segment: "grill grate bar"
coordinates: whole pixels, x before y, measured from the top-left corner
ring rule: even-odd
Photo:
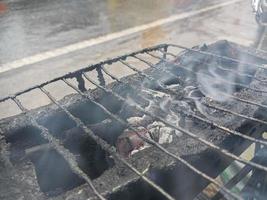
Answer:
[[[209,74],[202,72],[196,72],[193,70],[187,68],[186,66],[179,64],[168,61],[168,60],[158,56],[156,56],[152,54],[147,52],[146,54],[147,54],[155,58],[157,58],[166,62],[167,63],[177,66],[190,72],[196,75],[202,75],[210,77],[208,78],[214,78],[209,75]],[[223,82],[227,84],[235,86],[239,86],[253,91],[263,93],[267,93],[267,91],[266,90],[262,90],[251,88],[247,86],[244,84],[232,82],[224,79],[220,77],[216,77],[216,79],[218,79]],[[148,62],[144,62],[150,66],[154,65],[153,64]],[[175,76],[178,78],[181,78],[177,76]],[[141,61],[143,61],[142,59]]]
[[[267,125],[267,121],[266,121],[252,117],[251,117],[234,112],[227,109],[222,108],[218,106],[211,105],[207,103],[202,102],[202,104],[204,104],[207,106],[216,110],[219,110],[239,117],[259,123]],[[217,91],[219,93],[233,99],[246,103],[264,108],[266,108],[267,110],[267,106],[254,102],[242,99],[238,97],[222,92]],[[237,133],[237,132],[232,130],[228,130],[227,132],[234,134],[234,132],[236,132],[235,135],[238,135],[242,137],[247,137],[248,140],[255,142],[254,140],[257,140],[251,137],[244,136],[242,133]],[[208,122],[207,119],[206,122],[210,124],[212,123],[212,126],[214,126],[220,129],[222,128],[226,131],[227,129],[226,127],[222,127],[212,122]],[[200,118],[201,121],[206,120],[204,119],[199,117],[193,114],[189,113],[187,113],[187,115],[194,117]],[[145,76],[147,76],[147,74],[135,68],[135,72],[136,71],[142,75]],[[115,78],[115,77],[105,70],[105,73],[115,80],[118,80],[118,78]],[[163,83],[158,80],[156,80],[150,76],[151,80],[156,81],[161,85],[163,85]],[[261,144],[267,145],[266,141],[260,140],[258,140]],[[127,66],[131,66],[132,69],[134,67],[132,66],[126,62],[123,63]],[[173,74],[175,77],[179,78],[179,77]],[[147,54],[152,55],[154,54],[147,53]],[[148,64],[152,66],[152,64],[150,63]],[[186,113],[185,112],[181,110],[181,112]],[[209,98],[212,100],[212,99],[210,96]],[[167,88],[165,89],[169,91]],[[159,70],[158,68],[155,69]]]
[[[139,70],[127,62],[125,61],[120,61],[121,63],[131,69],[136,72],[140,75],[156,83],[156,85],[160,87],[160,89],[167,91],[172,94],[176,94],[176,93],[168,89],[164,84],[165,83],[163,83],[158,80],[157,80],[151,76],[145,73],[140,70]],[[108,74],[107,70],[105,71],[104,72],[113,79],[117,81],[118,81],[118,78],[115,78],[113,77],[109,74]],[[177,77],[176,76],[170,73],[173,77]],[[153,68],[157,69],[154,65]],[[103,70],[103,66],[101,66],[102,68]]]
[[[251,105],[261,107],[259,108],[267,109],[267,106],[263,104],[256,102],[245,99],[238,97],[236,97],[236,96],[221,92],[219,92],[220,94],[235,100]]]
[[[27,110],[18,99],[14,97],[13,100],[17,106],[21,109],[22,112],[26,114],[30,121],[30,123],[41,131],[41,136],[48,141],[51,145],[66,161],[69,165],[71,169],[76,175],[85,180],[97,197],[102,200],[106,200],[105,199],[96,189],[93,184],[91,179],[80,169],[77,163],[74,155],[61,145],[61,143],[58,139],[53,137],[51,133],[48,130],[48,129],[38,123],[31,115],[26,113],[28,111]]]
[[[226,60],[238,63],[240,64],[249,65],[265,70],[267,70],[267,68],[264,66],[258,64],[246,62],[244,62],[240,60],[232,58],[225,56],[223,56],[216,54],[208,52],[200,51],[202,50],[191,49],[180,45],[172,44],[168,44],[168,46],[170,46],[185,50],[192,52],[193,52],[205,55],[214,57],[219,58],[223,60]]]
[[[260,108],[267,109],[267,106],[260,103],[259,103],[252,101],[240,98],[230,94],[224,92],[216,91],[220,94],[235,100],[248,104],[260,107]],[[227,112],[234,115],[247,119],[258,122],[264,124],[266,124],[267,122],[262,120],[251,117],[250,117],[236,113],[237,112],[229,111],[229,110],[218,107],[216,107],[208,104],[206,105],[212,108]],[[152,56],[154,56],[153,54],[147,53],[148,54]],[[211,99],[212,101],[212,97],[208,97]],[[251,88],[250,88],[248,89],[255,90]],[[260,91],[263,92],[267,92],[265,91]],[[171,62],[167,61],[165,62],[169,62],[169,63]],[[175,77],[179,78],[178,76]],[[162,59],[161,57],[160,59]]]
[[[201,117],[195,114],[187,112],[181,109],[177,109],[179,110],[179,112],[188,117],[192,117],[201,121],[205,123],[211,125],[209,126],[215,127],[227,133],[238,136],[244,139],[246,139],[252,142],[257,143],[262,145],[267,146],[267,141],[259,139],[254,138],[250,136],[244,135],[243,133],[229,129],[229,128],[222,126],[207,119]],[[102,66],[102,70],[109,76],[120,83],[127,84],[121,80],[120,80],[112,74]],[[262,120],[256,119],[251,117],[244,116],[248,119],[252,121],[258,122],[267,125],[267,122]],[[136,86],[130,85],[128,86],[132,88],[135,90],[142,92],[142,88],[137,88]],[[231,114],[233,114],[243,118],[244,115],[239,115],[241,114],[231,112]],[[143,99],[150,101],[143,96],[140,98],[145,98]],[[220,110],[219,109],[215,108],[214,109]],[[214,106],[209,106],[213,108],[213,107]]]
[[[35,89],[39,89],[56,105],[67,114],[68,117],[75,122],[76,126],[84,130],[86,134],[90,137],[105,151],[112,155],[114,159],[125,165],[148,184],[159,192],[168,199],[175,200],[172,196],[166,192],[158,185],[145,176],[145,172],[140,172],[125,159],[118,154],[114,146],[109,145],[107,142],[92,132],[93,131],[79,119],[69,112],[67,107],[58,102],[44,87],[52,82],[62,81],[84,98],[88,99],[96,106],[105,112],[110,118],[114,119],[132,131],[145,141],[163,152],[167,155],[183,164],[191,170],[219,188],[221,193],[227,196],[230,196],[235,199],[243,199],[231,191],[227,184],[225,186],[215,179],[204,173],[176,154],[170,152],[156,141],[140,134],[138,130],[130,125],[128,122],[111,112],[103,105],[93,99],[90,92],[85,92],[84,82],[84,78],[93,84],[99,89],[114,96],[119,100],[131,106],[137,110],[163,123],[167,126],[173,129],[181,132],[187,136],[217,151],[223,155],[244,164],[252,169],[256,168],[267,173],[267,167],[253,160],[247,160],[237,156],[223,148],[217,146],[211,142],[204,139],[185,129],[171,123],[163,118],[157,116],[152,113],[145,110],[141,105],[134,102],[130,102],[118,93],[107,88],[103,72],[117,82],[128,85],[135,90],[144,92],[142,87],[130,85],[115,76],[107,70],[104,66],[119,62],[136,72],[140,75],[156,83],[159,88],[166,94],[178,94],[170,89],[162,82],[156,79],[144,72],[139,70],[125,60],[130,56],[144,63],[154,69],[163,71],[171,76],[181,80],[179,76],[167,69],[160,69],[152,63],[140,57],[139,54],[146,54],[165,62],[182,68],[196,74],[207,75],[206,73],[196,72],[187,68],[181,64],[173,62],[167,60],[167,55],[178,57],[175,55],[166,51],[169,46],[209,56],[215,57],[218,59],[227,60],[242,64],[255,66],[260,69],[266,70],[267,68],[262,65],[251,63],[247,63],[240,60],[195,49],[191,49],[178,45],[167,44],[169,45],[160,45],[111,59],[76,71],[26,89],[0,99],[0,103],[7,100],[13,100],[18,107],[31,123],[35,127],[41,131],[41,136],[48,141],[51,145],[68,163],[72,171],[77,175],[86,181],[98,199],[105,199],[106,192],[100,194],[96,189],[91,179],[79,167],[73,154],[61,144],[60,140],[54,137],[47,128],[39,124],[16,97]],[[236,135],[252,142],[267,146],[267,141],[251,137],[239,132],[220,125],[198,115],[179,108],[178,112],[189,118],[194,118],[221,130],[226,134]],[[201,102],[203,105],[211,108],[220,111],[248,120],[267,125],[267,121],[248,116],[208,103]],[[221,94],[237,101],[262,108],[267,109],[267,106],[253,101],[244,99],[224,92],[220,92]],[[218,64],[219,69],[233,73],[239,76],[247,77],[262,82],[266,83],[267,79],[260,79],[250,74],[239,72],[225,68]],[[236,83],[220,78],[224,83],[237,86],[257,92],[267,93],[267,91],[252,88],[240,83]],[[100,84],[90,78],[86,73],[93,70],[97,70]],[[67,80],[79,77],[79,88]],[[157,51],[161,52],[164,56],[160,57],[153,54],[153,52]],[[143,99],[149,101],[144,95]]]
[[[103,66],[101,67],[105,74],[106,74],[111,78],[119,83],[124,83],[125,85],[125,82],[121,80],[114,75],[112,74],[107,70],[106,70],[105,66]],[[140,75],[144,76],[142,75],[143,73],[143,71],[141,75],[140,73]],[[133,87],[132,84],[131,87]]]
[[[83,68],[58,77],[34,86],[28,88],[15,93],[11,95],[8,95],[4,97],[0,98],[0,103],[10,99],[12,99],[26,93],[31,91],[35,89],[39,89],[39,88],[47,85],[64,79],[65,78],[71,78],[79,76],[82,72],[92,71],[93,70],[102,65],[107,64],[111,64],[120,60],[124,60],[128,57],[137,54],[141,54],[149,51],[153,51],[161,48],[165,48],[169,45],[165,44],[162,44],[158,45],[140,50],[141,51],[136,51],[131,53],[116,57],[112,59],[108,59],[99,63],[85,67]]]
[[[180,162],[196,173],[212,183],[223,190],[225,193],[235,198],[236,199],[241,199],[241,198],[229,190],[227,189],[214,179],[208,175],[202,172],[189,163],[185,160],[178,156],[170,152],[158,143],[151,139],[143,136],[138,133],[138,130],[128,125],[128,123],[123,120],[115,115],[106,110],[106,109],[103,105],[98,103],[93,100],[86,94],[78,90],[75,86],[68,82],[69,81],[64,80],[69,86],[76,90],[79,94],[88,99],[93,103],[101,108],[105,108],[102,110],[107,113],[110,117],[121,123],[122,125],[126,125],[131,130],[141,138],[148,143],[154,146],[168,155],[176,160]],[[87,80],[95,85],[101,89],[106,90],[110,90],[106,88],[102,86],[101,86],[94,81],[90,79],[87,75],[83,73],[84,76]],[[126,99],[111,91],[111,92],[115,97],[119,97],[118,99],[122,100],[126,102]],[[136,105],[130,105],[133,106],[137,108]],[[140,112],[141,111],[143,109],[141,108]],[[144,111],[142,111],[142,112],[146,112]]]
[[[192,138],[215,150],[228,157],[238,161],[244,164],[246,164],[256,168],[263,171],[267,172],[267,167],[254,162],[249,161],[239,157],[220,147],[215,145],[212,143],[205,140],[204,139],[199,137],[193,133],[185,129],[172,124],[164,119],[144,110],[141,106],[135,103],[130,103],[123,97],[109,89],[105,87],[101,86],[91,79],[85,74],[83,74],[86,79],[104,91],[111,94],[120,100],[123,101],[129,105],[134,107],[137,110],[159,121],[160,121],[169,127],[175,130],[179,131]]]
[[[185,112],[184,110],[179,110],[179,112],[190,117],[194,117],[194,118],[211,125],[212,126],[231,134],[239,136],[252,142],[258,143],[266,146],[267,144],[267,142],[264,140],[257,139],[243,134],[239,132],[235,131],[223,126],[217,124],[213,122],[198,116],[192,113]],[[207,106],[216,110],[218,110],[246,119],[263,124],[267,125],[267,122],[262,120],[251,117],[237,113],[220,107],[207,104],[204,104]],[[149,77],[149,79],[158,83],[161,85],[165,85],[161,81],[157,80],[154,78],[139,70],[135,68],[128,63],[124,61],[122,63],[126,66],[134,69],[136,72],[145,77]],[[102,70],[109,76],[113,79],[121,83],[125,83],[117,78],[102,66]],[[142,88],[136,88],[136,87],[132,85],[128,85],[131,87],[136,90],[141,91]],[[164,89],[165,89],[169,91],[165,86]],[[203,104],[205,103],[203,102],[202,102]]]
[[[65,107],[58,103],[54,97],[46,90],[44,88],[40,88],[43,93],[55,104],[69,116],[69,118],[73,120],[79,128],[83,129],[88,136],[94,140],[102,149],[109,153],[116,159],[124,164],[147,183],[154,188],[168,199],[170,200],[174,200],[174,198],[172,197],[161,188],[148,178],[144,176],[145,175],[141,172],[140,172],[135,168],[127,161],[118,154],[113,146],[110,145],[105,141],[93,133],[81,120],[70,113]],[[77,88],[65,79],[64,82],[75,90],[84,97],[85,93],[82,92]],[[86,97],[93,103],[97,105],[99,105],[100,104],[94,101],[86,94]],[[106,113],[111,116],[112,115],[113,115],[111,112],[107,111]],[[118,118],[117,116],[113,116],[114,118]],[[123,122],[124,126],[127,123]],[[103,106],[100,103],[101,107]]]
[[[24,113],[28,113],[26,112],[28,111],[16,97],[12,98],[12,99],[22,112],[22,113],[26,114]]]
[[[140,75],[152,81],[154,81],[154,78],[151,76],[139,70],[130,64],[122,60],[119,61],[119,62],[131,69],[135,72],[136,72]],[[161,88],[162,87],[164,90],[165,88],[166,87],[161,84],[159,84]]]
[[[224,193],[229,195],[235,198],[236,199],[241,199],[237,195],[233,193],[229,190],[225,188],[221,184],[211,177],[204,173],[199,170],[185,160],[178,156],[168,151],[159,144],[153,140],[150,139],[139,134],[138,130],[128,125],[128,123],[124,121],[123,120],[112,113],[109,112],[103,105],[98,103],[91,99],[91,97],[87,94],[84,93],[80,91],[76,87],[66,80],[64,80],[65,83],[75,90],[82,96],[88,99],[97,106],[99,107],[112,118],[117,121],[123,125],[128,126],[128,128],[131,130],[141,138],[148,143],[156,147],[160,150],[183,164],[193,171],[207,180],[211,182],[222,190]],[[103,86],[98,85],[101,87]]]
[[[170,200],[174,200],[174,198],[172,197],[161,188],[148,178],[144,176],[145,175],[141,172],[140,172],[135,168],[128,162],[116,153],[116,150],[102,139],[96,135],[79,119],[75,117],[65,108],[58,103],[57,102],[54,98],[51,98],[52,97],[48,92],[44,92],[50,97],[50,100],[62,109],[76,124],[77,126],[81,128],[93,139],[97,142],[97,144],[101,146],[101,148],[111,154],[116,159],[123,163],[125,165],[141,178],[147,183],[154,188],[168,199]],[[76,87],[72,84],[66,80],[64,78],[64,82],[72,88],[82,96],[88,99],[98,107],[100,108],[112,118],[116,120],[124,125],[128,125],[124,121],[109,111],[101,104],[93,100],[89,95],[82,92]],[[131,129],[137,133],[138,133],[136,129]],[[149,139],[144,137],[141,139],[147,140]]]
[[[157,69],[157,67],[156,67],[151,63],[135,55],[131,56],[138,60],[145,63],[146,64],[150,67],[154,69]],[[167,70],[163,69],[160,69],[170,76],[174,78],[178,77],[177,76]]]
[[[228,81],[220,77],[216,78],[223,82],[230,85],[235,86],[237,86],[250,90],[261,93],[267,93],[267,90],[262,90],[249,87],[244,84],[232,82],[233,81]],[[200,74],[205,76],[212,77],[210,76],[209,75],[205,73],[200,72],[195,74]]]
[[[238,117],[252,121],[266,125],[267,125],[267,122],[259,119],[257,119],[253,117],[251,117],[241,114],[235,112],[227,109],[225,109],[221,107],[213,105],[211,105],[205,102],[202,102],[202,104],[203,104],[208,107],[209,107],[218,111],[222,111],[226,113],[234,115]]]
[[[227,69],[217,63],[217,68],[221,69],[219,70],[230,72],[238,76],[242,76],[248,78],[250,78],[256,80],[260,82],[262,82],[266,83],[267,81],[267,79],[259,79],[259,78],[247,73],[242,72],[238,70],[235,70]],[[166,56],[164,55],[169,55],[173,57],[174,58],[178,57],[176,56],[172,53],[163,51],[161,49],[157,50],[162,53],[165,58],[163,57],[164,58],[160,57],[156,57],[162,60],[166,60]],[[204,63],[206,64],[204,65],[211,66],[211,64],[209,63]],[[147,54],[153,56],[154,58],[153,54],[151,55],[151,54],[147,52],[146,54]],[[197,59],[192,58],[193,61],[197,61]]]

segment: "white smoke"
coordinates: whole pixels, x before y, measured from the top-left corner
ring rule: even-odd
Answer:
[[[229,100],[229,98],[227,95],[223,95],[222,92],[228,94],[233,94],[235,87],[231,84],[227,84],[226,80],[227,81],[231,82],[235,82],[235,76],[234,74],[230,72],[226,72],[222,73],[218,68],[219,63],[216,63],[218,62],[214,60],[207,65],[209,66],[204,67],[198,72],[201,72],[197,74],[197,83],[199,84],[199,88],[202,93],[207,97],[209,97],[215,100],[220,102],[224,102]]]

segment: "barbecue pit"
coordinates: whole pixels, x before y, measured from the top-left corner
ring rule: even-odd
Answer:
[[[190,49],[179,45],[163,44],[102,62],[62,76],[0,99],[0,103],[14,102],[20,110],[21,114],[0,120],[1,149],[0,160],[0,199],[138,199],[242,199],[246,197],[264,199],[267,190],[265,180],[267,170],[265,150],[267,142],[262,135],[266,130],[267,121],[266,117],[267,69],[264,65],[267,61],[266,55],[262,52],[225,41],[220,41],[213,44],[200,46]],[[26,108],[20,96],[34,90],[39,90],[50,100],[51,104],[30,110]],[[58,100],[48,91],[47,86],[57,82],[63,82],[65,86],[73,89],[75,93]],[[134,74],[121,78],[110,72],[110,68],[119,64],[134,72]],[[240,167],[225,184],[219,177],[232,164],[237,163]],[[249,160],[241,154],[252,145],[256,146],[255,155]],[[142,71],[136,66],[144,65],[148,68]],[[93,89],[87,88],[86,81],[95,87]],[[244,185],[237,192],[236,188],[240,183]],[[97,73],[97,79],[92,78],[91,73]],[[108,83],[107,78],[113,81]]]

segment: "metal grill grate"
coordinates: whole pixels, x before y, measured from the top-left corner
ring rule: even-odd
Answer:
[[[25,107],[18,97],[35,89],[38,89],[49,98],[51,102],[60,108],[67,116],[105,151],[109,153],[116,162],[124,165],[141,178],[145,182],[159,192],[167,199],[174,199],[174,197],[166,192],[162,187],[155,183],[152,179],[132,165],[129,160],[120,155],[114,147],[98,136],[81,120],[70,112],[66,106],[57,101],[45,87],[50,84],[55,82],[62,81],[77,92],[81,97],[89,100],[94,106],[99,108],[113,120],[126,127],[135,133],[147,143],[155,147],[174,160],[181,163],[198,175],[217,187],[218,194],[216,198],[221,197],[220,194],[229,199],[243,199],[231,189],[244,175],[252,170],[259,170],[263,172],[267,172],[267,167],[254,160],[248,160],[241,157],[224,148],[213,143],[195,133],[174,124],[170,121],[151,112],[146,110],[143,106],[135,102],[130,102],[127,98],[115,91],[106,84],[105,76],[109,77],[116,82],[122,85],[127,85],[133,90],[140,91],[140,98],[146,99],[145,95],[142,95],[142,91],[139,86],[126,84],[125,79],[118,78],[108,70],[110,65],[122,64],[124,67],[132,70],[142,77],[156,83],[159,90],[165,93],[175,95],[174,91],[168,88],[166,84],[145,71],[140,70],[135,66],[126,60],[130,58],[146,65],[154,70],[167,75],[178,80],[182,78],[167,68],[159,68],[157,64],[153,64],[150,60],[155,59],[160,63],[168,64],[175,66],[195,75],[209,76],[208,73],[197,71],[177,60],[177,55],[167,50],[185,50],[180,56],[186,57],[188,53],[192,53],[191,61],[198,62],[200,56],[208,57],[205,66],[214,65],[208,61],[210,58],[218,60],[218,62],[229,62],[249,66],[254,69],[263,71],[262,77],[256,76],[241,70],[229,68],[219,64],[214,66],[225,72],[234,74],[237,77],[247,78],[258,82],[262,84],[266,84],[267,80],[264,74],[267,69],[261,64],[250,63],[226,56],[216,54],[197,48],[190,49],[183,46],[168,44],[146,49],[102,62],[65,75],[44,83],[40,84],[6,97],[0,99],[0,103],[9,100],[14,101],[33,127],[35,127],[41,131],[42,137],[46,139],[51,145],[68,163],[72,171],[86,182],[99,199],[106,199],[106,193],[102,193],[97,190],[91,179],[79,166],[74,155],[66,148],[62,145],[60,140],[54,136],[48,129],[37,121]],[[118,99],[119,101],[129,105],[139,112],[144,114],[189,137],[197,141],[234,161],[238,161],[246,166],[235,178],[228,183],[224,185],[217,179],[202,171],[180,156],[167,150],[163,145],[152,139],[141,134],[138,129],[130,124],[124,119],[112,112],[92,97],[90,91],[86,91],[85,80],[89,82],[105,93],[109,94]],[[197,120],[207,125],[228,135],[232,135],[258,145],[266,147],[267,143],[265,139],[245,134],[237,130],[234,130],[195,113],[180,109],[179,112],[188,118]],[[267,125],[267,121],[253,116],[242,114],[226,108],[216,103],[212,96],[206,96],[210,101],[201,102],[207,107],[236,117],[264,125]],[[248,99],[238,96],[233,93],[218,91],[220,95],[226,97],[232,101],[239,102],[248,106],[254,106],[266,110],[267,106],[261,102],[257,102],[252,99]],[[251,87],[244,83],[239,83],[232,81],[221,79],[220,81],[225,84],[262,94],[267,94],[266,90]],[[98,74],[98,80],[95,80],[90,77],[90,73],[95,70]],[[69,80],[74,78],[79,82],[78,87]],[[245,51],[246,54],[250,54],[254,56],[254,52]]]

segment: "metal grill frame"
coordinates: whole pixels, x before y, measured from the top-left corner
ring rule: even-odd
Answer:
[[[71,114],[65,106],[60,104],[44,87],[49,84],[59,81],[63,81],[67,85],[73,89],[82,97],[88,100],[114,120],[127,127],[146,142],[163,152],[170,157],[186,166],[200,176],[219,188],[221,193],[232,199],[243,199],[230,190],[228,185],[223,185],[213,178],[198,169],[182,158],[170,152],[157,142],[140,134],[137,129],[131,126],[124,120],[112,113],[101,104],[95,101],[86,90],[84,84],[84,80],[88,81],[104,92],[110,94],[119,100],[128,103],[125,98],[106,87],[105,80],[102,73],[104,73],[110,77],[118,83],[125,84],[122,80],[109,72],[104,66],[119,62],[125,66],[138,73],[138,74],[158,83],[160,87],[166,90],[165,84],[156,80],[144,72],[139,70],[124,60],[129,57],[133,58],[142,62],[152,68],[158,69],[155,65],[139,57],[140,54],[146,54],[161,61],[168,62],[167,55],[175,57],[177,56],[168,52],[168,47],[176,48],[209,56],[242,64],[250,65],[263,70],[267,70],[264,66],[251,63],[243,63],[239,60],[202,51],[198,49],[191,49],[179,45],[167,44],[163,44],[148,48],[98,63],[76,71],[64,75],[46,82],[34,86],[24,90],[0,99],[0,103],[9,100],[13,100],[18,107],[32,125],[40,130],[42,137],[49,141],[54,149],[67,161],[70,166],[72,171],[86,182],[98,198],[103,200],[105,195],[97,191],[90,178],[79,168],[74,156],[69,150],[63,147],[58,139],[51,134],[48,129],[36,121],[18,99],[17,97],[33,90],[38,89],[50,99],[52,103],[57,106],[80,128],[104,150],[110,154],[117,161],[125,165],[148,184],[162,194],[166,199],[173,200],[175,199],[160,187],[130,164],[127,160],[119,155],[114,147],[109,144],[98,136],[78,118]],[[216,150],[223,155],[246,165],[254,169],[258,169],[267,172],[267,167],[253,161],[249,161],[233,154],[225,149],[221,148],[189,131],[173,124],[160,117],[156,116],[152,113],[145,111],[140,105],[134,104],[129,104],[137,110],[147,115],[173,129],[181,132],[187,136],[192,138],[212,149]],[[261,145],[267,146],[267,141],[249,136],[243,134],[239,132],[217,124],[209,120],[188,112],[180,110],[186,116],[194,118],[219,129],[231,135],[237,136],[254,143]],[[206,106],[244,119],[253,121],[262,124],[267,125],[267,121],[247,116],[219,107],[212,106],[207,104]],[[237,97],[233,95],[225,94],[222,91],[222,95],[226,95],[231,99],[262,108],[267,109],[266,105]],[[86,73],[96,69],[98,75],[99,83],[91,79]],[[258,79],[248,74],[240,73],[237,71],[232,71],[238,75]],[[67,80],[75,78],[79,83],[77,87]],[[192,73],[196,73],[179,64],[171,63]],[[164,72],[174,77],[179,78],[170,71],[164,69]],[[256,90],[245,85],[239,84],[238,86],[256,91]],[[157,51],[162,52],[162,57],[157,56],[152,52]],[[235,83],[226,81],[227,84],[238,85]],[[267,93],[267,91],[260,90],[256,92]],[[265,83],[267,80],[257,80]],[[130,86],[134,89],[138,89],[134,86]]]

